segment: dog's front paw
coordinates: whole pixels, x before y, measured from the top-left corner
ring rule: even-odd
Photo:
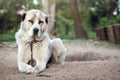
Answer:
[[[26,72],[27,73],[31,73],[32,67],[31,65],[28,65]]]
[[[37,66],[35,67],[30,68],[32,69],[28,69],[26,73],[32,73],[37,74],[41,72],[42,70],[39,69],[41,68]]]
[[[40,71],[40,67],[36,66],[37,67],[33,67],[32,72],[33,73],[37,74],[40,73],[41,69]]]

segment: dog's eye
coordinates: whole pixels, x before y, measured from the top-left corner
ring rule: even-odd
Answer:
[[[33,20],[28,20],[29,22],[33,24]]]
[[[44,22],[40,20],[39,23],[40,24]]]

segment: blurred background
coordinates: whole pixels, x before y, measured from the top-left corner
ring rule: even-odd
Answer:
[[[0,41],[14,41],[15,39],[14,37],[15,33],[19,28],[21,19],[20,14],[21,16],[22,11],[32,9],[39,9],[48,14],[52,17],[49,18],[49,28],[48,33],[49,31],[50,36],[63,38],[68,39],[74,39],[78,38],[85,39],[98,39],[98,37],[96,35],[96,28],[101,28],[110,25],[112,25],[120,23],[120,0],[0,0]]]

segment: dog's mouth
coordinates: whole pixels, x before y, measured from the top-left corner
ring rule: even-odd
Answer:
[[[34,42],[38,41],[36,36],[32,36],[32,41],[30,42]]]
[[[43,40],[45,36],[44,37],[42,33],[40,36],[34,35],[32,37],[32,41],[30,42],[39,42]]]

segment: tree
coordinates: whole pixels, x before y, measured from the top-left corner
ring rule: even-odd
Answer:
[[[111,20],[114,16],[113,17],[113,13],[117,7],[118,5],[117,0],[85,0],[89,3],[88,4],[87,3],[88,7],[96,9],[94,10],[95,14],[96,12],[99,18],[103,17],[107,17],[106,16],[110,18]],[[85,5],[85,4],[84,3],[84,5]]]
[[[14,31],[15,32],[16,31],[18,27],[17,28],[19,20],[19,19],[17,14],[16,14],[18,10],[22,9],[21,8],[21,5],[25,3],[23,2],[26,0],[8,0],[10,1],[6,0],[0,0],[0,26],[4,26],[2,27],[0,27],[0,33],[2,33],[10,31]]]
[[[42,0],[43,10],[46,14],[50,15],[50,17],[48,19],[48,26],[49,24],[48,32],[51,38],[54,34],[54,30],[55,22],[54,24],[55,18],[55,0]]]
[[[72,14],[74,22],[76,33],[76,38],[87,38],[87,35],[81,23],[81,22],[78,10],[77,5],[77,0],[69,0],[70,4],[70,7]]]

